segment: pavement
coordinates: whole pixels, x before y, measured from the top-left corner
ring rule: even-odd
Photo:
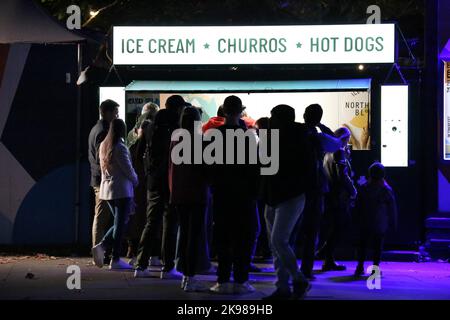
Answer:
[[[33,256],[0,256],[0,300],[193,300],[258,300],[272,292],[274,288],[275,274],[271,272],[259,273],[252,273],[250,282],[256,288],[256,292],[248,295],[219,295],[207,292],[201,293],[186,293],[180,289],[180,280],[163,280],[158,278],[159,274],[155,268],[151,278],[134,279],[132,271],[112,271],[93,266],[90,258],[66,257],[55,257],[43,255]],[[355,261],[343,262],[348,267],[347,271],[321,273],[320,271],[314,271],[317,279],[312,282],[312,288],[305,300],[450,300],[450,263],[425,262],[421,263],[383,262],[381,266],[382,276],[380,280],[380,289],[369,290],[367,286],[367,278],[356,278],[352,276],[356,265]],[[79,265],[81,289],[68,289],[67,282],[73,283],[72,273],[67,273],[68,266]],[[215,276],[214,273],[198,276],[200,280],[205,281],[210,287],[214,284]],[[320,270],[321,262],[316,260],[315,269]],[[256,264],[264,268],[272,268],[270,264]]]

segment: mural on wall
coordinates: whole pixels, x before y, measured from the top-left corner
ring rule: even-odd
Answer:
[[[38,245],[74,243],[76,238],[75,205],[76,172],[75,168],[76,150],[76,108],[77,90],[74,82],[66,80],[66,73],[72,74],[72,80],[77,71],[76,46],[14,44],[9,46],[9,54],[0,56],[4,61],[4,69],[0,68],[2,83],[0,91],[0,227],[0,244]],[[80,182],[80,242],[87,242],[89,238],[89,170],[86,164],[82,164]]]

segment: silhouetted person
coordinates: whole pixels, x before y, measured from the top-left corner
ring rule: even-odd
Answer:
[[[180,225],[178,244],[177,269],[183,273],[182,285],[182,289],[187,292],[201,291],[208,290],[206,286],[194,277],[200,270],[204,271],[210,269],[210,262],[203,259],[208,258],[205,231],[206,225],[205,221],[208,190],[207,180],[205,167],[201,164],[194,164],[194,144],[191,143],[190,163],[176,163],[173,158],[176,155],[172,155],[169,159],[169,174],[170,202],[175,208],[179,217]],[[200,124],[201,116],[196,107],[186,107],[181,114],[180,126],[183,131],[179,130],[175,131],[172,138],[171,150],[173,150],[186,138],[183,134],[188,132],[192,143],[195,136],[201,139],[202,134]],[[199,126],[196,127],[194,122],[198,122]],[[196,150],[201,152],[204,150]]]
[[[139,182],[134,191],[135,210],[133,215],[131,215],[129,223],[126,237],[128,241],[128,247],[127,258],[131,259],[130,264],[135,265],[138,247],[141,236],[146,223],[147,190],[146,185],[146,178],[143,161],[146,145],[146,141],[144,133],[151,124],[153,119],[151,119],[142,121],[139,128],[137,131],[137,140],[129,148],[133,166],[138,176]]]
[[[149,257],[157,251],[159,232],[161,224],[163,224],[162,247],[161,254],[164,265],[161,272],[161,278],[182,278],[175,270],[175,261],[176,241],[178,228],[178,224],[176,212],[173,207],[169,203],[168,168],[171,139],[172,132],[178,128],[180,115],[185,105],[184,99],[178,95],[173,95],[168,98],[166,102],[166,108],[158,111],[154,121],[146,135],[148,146],[148,154],[146,155],[145,164],[147,175],[147,222],[141,237],[138,251],[137,264],[135,272],[135,277],[149,277],[150,273],[147,268],[149,264]]]
[[[308,154],[312,157],[313,169],[309,171],[308,184],[306,188],[306,202],[305,211],[302,220],[302,229],[304,238],[303,247],[302,264],[301,269],[304,275],[310,280],[314,280],[313,270],[317,238],[320,227],[320,223],[324,208],[324,195],[329,191],[326,177],[323,166],[323,160],[325,152],[336,152],[340,148],[342,144],[340,140],[334,137],[334,133],[327,127],[321,123],[323,111],[319,104],[314,104],[307,107],[304,114],[304,120],[308,131],[308,135],[312,141],[310,150],[308,150]],[[320,134],[316,128],[321,130]]]
[[[249,144],[244,150],[237,149],[235,143],[234,158],[234,164],[216,164],[211,167],[211,172],[213,199],[214,233],[218,259],[217,282],[210,290],[214,292],[227,294],[236,293],[249,293],[255,290],[248,282],[248,276],[251,257],[257,226],[256,199],[257,193],[257,181],[259,174],[259,169],[258,165],[249,164],[248,157]],[[223,138],[223,158],[225,162],[229,151],[226,147],[228,139],[226,131],[232,132],[243,131],[240,119],[243,109],[242,102],[237,96],[229,96],[224,100],[223,109],[226,119],[225,124],[218,128]],[[245,164],[237,164],[237,152],[244,152],[248,155]],[[233,272],[234,283],[230,282],[232,270]]]
[[[355,218],[360,230],[360,243],[358,249],[358,265],[355,272],[356,277],[364,274],[364,263],[366,256],[366,251],[368,247],[373,249],[373,265],[380,266],[384,238],[390,225],[397,229],[397,207],[395,197],[392,189],[385,180],[385,167],[380,163],[376,162],[369,167],[369,181],[361,187],[357,197],[355,212]]]
[[[347,128],[343,127],[335,131],[335,136],[340,137],[342,144],[341,148],[337,151],[333,153],[326,153],[324,161],[324,167],[329,187],[329,191],[325,197],[324,230],[321,233],[325,241],[320,251],[324,256],[324,263],[322,267],[322,271],[342,271],[347,269],[344,265],[338,265],[335,261],[334,252],[338,243],[342,236],[343,232],[350,223],[350,211],[351,201],[355,198],[357,193],[351,176],[352,172],[350,161],[350,152],[347,146],[349,142],[351,134]]]
[[[267,226],[270,237],[270,245],[272,250],[277,277],[276,290],[269,296],[262,299],[268,300],[296,298],[294,299],[302,299],[310,288],[310,284],[299,269],[295,253],[289,242],[289,240],[302,213],[305,205],[305,195],[307,183],[307,172],[312,169],[308,154],[308,132],[305,126],[295,122],[295,111],[292,107],[285,105],[279,105],[272,109],[270,121],[269,140],[270,144],[278,142],[272,140],[272,134],[276,129],[279,133],[279,167],[277,173],[273,175],[261,176],[262,201],[266,203],[265,216]],[[292,291],[289,282],[292,278]]]
[[[90,132],[88,140],[88,155],[91,173],[91,187],[93,188],[95,195],[95,211],[92,229],[92,245],[93,247],[99,243],[103,238],[106,232],[109,228],[111,224],[111,211],[106,201],[99,198],[99,191],[101,179],[101,173],[99,153],[100,145],[108,133],[110,123],[118,117],[118,112],[119,104],[112,100],[105,100],[100,104],[99,109],[101,118],[92,129]],[[105,258],[105,264],[109,264],[109,259]]]

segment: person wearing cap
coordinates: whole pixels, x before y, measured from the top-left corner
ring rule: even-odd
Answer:
[[[342,271],[346,270],[345,265],[339,265],[335,262],[334,255],[335,248],[343,234],[343,231],[350,221],[350,210],[351,202],[355,199],[357,192],[352,179],[352,169],[350,163],[350,152],[348,145],[351,135],[350,131],[345,127],[341,127],[334,132],[335,136],[341,140],[342,144],[341,148],[337,151],[333,153],[327,153],[324,158],[324,168],[329,187],[329,191],[325,196],[325,203],[324,220],[325,230],[321,231],[324,244],[319,252],[324,255],[324,262],[322,267],[322,271]]]
[[[257,212],[256,208],[257,188],[259,173],[259,166],[250,164],[247,157],[245,164],[236,164],[237,152],[244,152],[248,155],[250,139],[246,139],[245,150],[234,150],[234,164],[215,164],[210,167],[210,175],[213,198],[214,232],[218,261],[217,282],[210,290],[215,293],[224,294],[244,294],[256,291],[249,283],[249,270],[253,245],[255,238],[257,226]],[[225,116],[225,124],[217,129],[221,132],[223,139],[223,159],[227,159],[227,140],[230,132],[235,133],[239,130],[243,130],[240,119],[243,108],[241,99],[235,96],[229,96],[224,100],[223,109]],[[233,270],[234,283],[231,283],[231,274]],[[254,143],[256,144],[256,137]]]
[[[385,236],[390,226],[392,226],[394,230],[397,229],[397,207],[394,193],[392,189],[385,179],[385,168],[381,163],[375,162],[369,168],[369,181],[361,187],[357,196],[354,216],[359,227],[360,237],[360,242],[357,252],[358,264],[355,272],[355,276],[360,276],[364,275],[364,263],[366,256],[366,251],[372,241],[371,247],[373,250],[373,265],[379,267],[381,260],[381,255]],[[376,272],[373,269],[372,273]]]
[[[134,127],[130,131],[127,136],[127,145],[129,148],[138,141],[138,132],[140,128],[142,123],[147,120],[153,121],[154,118],[159,109],[158,105],[152,102],[147,102],[142,108],[141,114],[138,118]]]

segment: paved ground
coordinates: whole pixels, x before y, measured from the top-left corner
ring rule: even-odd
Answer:
[[[117,272],[99,268],[92,266],[89,258],[58,258],[39,255],[31,257],[0,257],[0,299],[4,300],[79,299],[118,299],[149,300],[154,299],[169,300],[216,300],[233,299],[258,300],[273,290],[273,282],[275,278],[273,273],[251,274],[251,281],[257,290],[254,294],[239,296],[220,296],[208,293],[185,293],[179,287],[179,280],[162,280],[157,278],[158,273],[154,272],[155,278],[143,279],[133,279],[133,272]],[[450,300],[450,263],[409,263],[385,262],[382,266],[381,290],[367,290],[366,279],[356,279],[351,276],[355,266],[355,262],[345,262],[350,270],[341,272],[316,273],[317,278],[307,298],[318,300],[343,299],[374,300],[415,299]],[[66,286],[66,282],[69,275],[66,272],[69,265],[78,265],[81,269],[81,290],[69,290]],[[212,286],[216,277],[212,274],[199,277]],[[316,261],[316,269],[320,267],[320,263]],[[271,267],[268,265],[259,265],[263,267]]]

